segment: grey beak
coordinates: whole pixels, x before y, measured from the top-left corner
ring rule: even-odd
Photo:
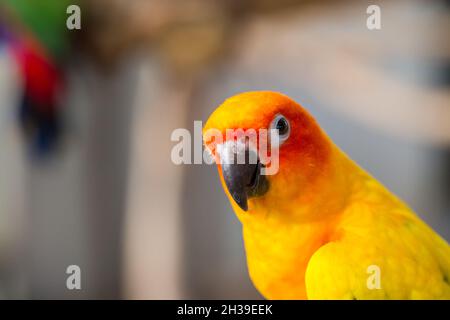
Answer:
[[[262,165],[258,159],[256,163],[252,163],[248,148],[245,148],[246,155],[244,164],[237,163],[237,161],[233,161],[232,163],[222,163],[222,171],[224,180],[229,192],[236,203],[242,210],[247,211],[248,209],[248,199],[252,197],[260,196],[264,194],[268,191],[268,182],[264,175],[261,175],[261,169]],[[253,158],[257,160],[257,157]]]

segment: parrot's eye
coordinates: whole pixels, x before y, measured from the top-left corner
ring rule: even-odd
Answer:
[[[284,135],[288,133],[289,129],[289,126],[286,119],[285,118],[281,118],[277,121],[276,126],[276,128],[279,132],[280,135]]]
[[[279,139],[280,139],[280,143],[284,142],[289,136],[290,132],[290,126],[288,121],[284,116],[280,114],[276,116],[272,122],[271,127],[271,129],[274,129],[278,131]]]

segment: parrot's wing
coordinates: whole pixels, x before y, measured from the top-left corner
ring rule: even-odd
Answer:
[[[387,295],[384,288],[380,286],[378,289],[372,290],[368,289],[366,281],[369,275],[365,272],[367,267],[362,264],[355,255],[355,252],[350,252],[340,243],[332,242],[318,249],[309,261],[305,277],[306,284],[306,288],[308,299],[348,299],[352,300],[357,299],[384,299]]]
[[[436,252],[437,248],[430,248],[430,244],[421,237],[416,237],[413,232],[407,232],[412,228],[408,226],[395,231],[387,230],[376,238],[364,236],[356,236],[351,239],[328,243],[315,252],[309,262],[305,276],[307,295],[309,299],[450,299],[450,286],[448,278],[449,265],[442,265],[448,262],[442,260]],[[440,238],[427,234],[428,240],[434,237],[433,245],[445,247],[446,252],[449,252],[448,245]]]

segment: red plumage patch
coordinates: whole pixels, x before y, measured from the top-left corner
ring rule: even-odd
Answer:
[[[17,61],[21,71],[22,78],[24,82],[25,92],[39,110],[41,112],[51,112],[55,106],[56,95],[62,84],[62,80],[59,70],[51,62],[40,48],[30,43],[16,41],[13,46],[12,51],[14,56]]]

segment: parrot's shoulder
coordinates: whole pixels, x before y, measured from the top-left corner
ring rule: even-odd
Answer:
[[[308,299],[353,299],[357,300],[364,299],[450,299],[450,287],[448,279],[430,257],[425,257],[425,261],[414,261],[408,256],[401,252],[384,255],[379,250],[361,245],[356,249],[357,245],[350,246],[338,243],[328,243],[317,251],[311,258],[308,264],[305,276],[306,291]]]
[[[383,288],[376,290],[369,290],[367,287],[367,259],[361,259],[361,250],[348,247],[338,242],[330,242],[323,246],[313,254],[308,264],[305,276],[305,282],[308,299],[348,299],[352,300],[361,299],[383,299],[387,296]]]
[[[331,240],[316,251],[309,260],[305,276],[308,299],[430,299],[443,298],[450,299],[450,246],[407,208],[402,206],[372,203],[358,203],[350,208],[351,212],[344,218]]]

